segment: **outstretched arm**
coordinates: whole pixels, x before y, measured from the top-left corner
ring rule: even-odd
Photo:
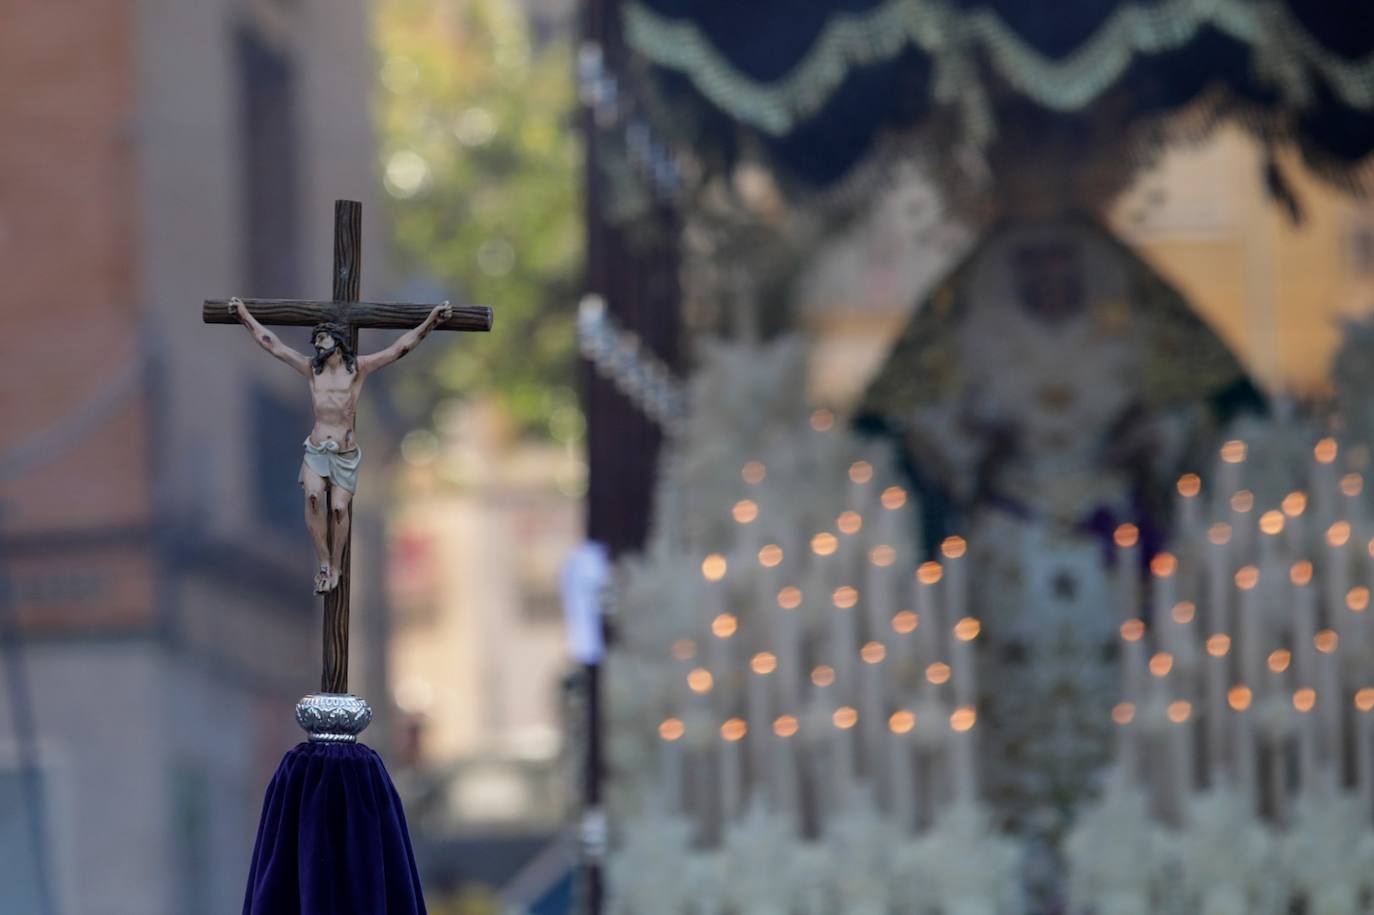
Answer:
[[[440,306],[436,306],[420,325],[404,334],[388,347],[375,353],[359,357],[358,364],[360,373],[367,374],[375,371],[398,360],[416,347],[421,340],[438,324],[449,319],[452,315],[452,307],[446,302]]]
[[[277,336],[255,319],[239,297],[232,297],[229,302],[229,309],[248,329],[257,343],[270,354],[284,362],[304,375],[310,375],[310,360],[303,354],[282,343]]]

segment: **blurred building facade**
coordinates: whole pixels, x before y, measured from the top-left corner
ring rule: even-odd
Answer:
[[[303,384],[233,328],[206,328],[200,321],[200,299],[215,295],[301,296],[328,292],[333,198],[361,198],[365,209],[365,294],[378,280],[371,136],[366,102],[372,74],[362,0],[219,0],[189,4],[129,1],[103,4],[6,4],[0,47],[0,115],[8,136],[0,151],[0,261],[7,277],[0,390],[0,574],[8,632],[0,734],[0,912],[237,913],[264,786],[281,753],[300,738],[290,714],[295,700],[318,685],[319,619],[295,476],[310,418]],[[355,659],[352,687],[362,694],[380,673],[374,656]],[[360,495],[355,556],[368,556],[367,534],[379,528]],[[379,579],[362,566],[354,593],[374,597]],[[369,600],[356,600],[354,631],[366,630]]]
[[[422,431],[407,438],[388,535],[388,599],[395,612],[388,668],[393,675],[394,701],[409,723],[409,755],[433,782],[423,816],[431,833],[452,834],[455,830],[554,829],[564,816],[559,755],[564,742],[558,716],[561,684],[569,669],[558,584],[561,564],[581,539],[582,509],[575,497],[585,485],[585,465],[572,447],[513,438],[500,410],[478,401],[447,410],[437,437]]]

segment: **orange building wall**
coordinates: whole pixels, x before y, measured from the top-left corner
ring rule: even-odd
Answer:
[[[133,92],[133,0],[0,0],[0,130],[0,352],[0,529],[8,541],[22,618],[46,625],[127,621],[151,612],[147,562],[129,562],[130,542],[112,544],[94,534],[141,529],[150,520],[146,400],[141,382],[76,439],[51,433],[63,429],[110,385],[138,368],[140,321],[136,283],[134,153],[137,126]],[[97,570],[105,570],[108,593],[99,600],[62,601],[63,587]],[[36,442],[56,439],[62,447],[42,449],[39,461],[15,463]]]

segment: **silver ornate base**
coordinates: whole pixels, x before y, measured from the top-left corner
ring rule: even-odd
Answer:
[[[372,711],[368,703],[360,697],[350,694],[321,693],[307,695],[299,701],[296,707],[296,721],[307,733],[310,741],[325,742],[356,742],[359,735],[372,720]]]

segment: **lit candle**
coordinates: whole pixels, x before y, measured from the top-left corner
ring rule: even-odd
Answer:
[[[943,656],[940,636],[943,632],[935,590],[943,575],[943,569],[938,563],[928,562],[921,565],[917,571],[914,586],[914,607],[919,623],[916,633],[917,663],[924,666],[934,662]]]
[[[976,666],[974,656],[974,641],[980,633],[981,623],[973,617],[963,617],[953,626],[953,638],[951,648],[951,663],[955,704],[961,706],[974,706],[977,702],[977,689]]]
[[[885,735],[883,725],[885,713],[882,684],[882,667],[887,650],[881,642],[873,641],[865,644],[861,652],[859,721],[864,753],[864,770],[875,790],[886,781],[883,770],[889,760],[883,745]]]
[[[1229,663],[1231,651],[1231,639],[1226,633],[1218,632],[1209,636],[1206,644],[1205,681],[1206,699],[1205,736],[1209,768],[1209,783],[1214,788],[1219,786],[1222,776],[1222,763],[1225,756],[1228,718],[1226,710],[1226,693],[1229,680]]]
[[[900,711],[890,717],[887,743],[889,754],[889,798],[890,808],[900,836],[905,837],[912,835],[916,829],[915,814],[915,773],[910,735],[915,723],[911,712]]]
[[[758,652],[750,661],[750,669],[747,677],[746,696],[747,720],[749,724],[748,742],[751,767],[750,771],[755,774],[755,779],[768,768],[769,741],[768,726],[773,717],[770,696],[771,675],[777,667],[776,657],[768,652]]]
[[[1166,711],[1170,723],[1168,739],[1170,753],[1172,812],[1176,822],[1182,822],[1186,815],[1189,800],[1193,794],[1192,764],[1194,757],[1193,719],[1191,702],[1177,698],[1167,706]]]
[[[1125,701],[1140,704],[1144,698],[1144,686],[1147,667],[1144,623],[1138,619],[1127,619],[1121,626],[1123,676]]]
[[[976,800],[977,786],[975,735],[976,711],[971,707],[963,706],[955,709],[950,718],[951,727],[949,760],[954,788],[954,796],[957,802],[970,803]]]
[[[1345,704],[1341,701],[1340,658],[1337,652],[1339,637],[1335,630],[1325,629],[1318,632],[1311,640],[1318,652],[1316,689],[1319,702],[1318,716],[1321,728],[1321,743],[1324,757],[1331,765],[1337,765],[1343,754],[1342,715]]]
[[[718,795],[720,804],[719,816],[722,824],[730,823],[740,812],[742,799],[744,769],[742,739],[746,736],[748,728],[743,719],[733,718],[726,721],[720,728],[721,740],[717,743],[720,775],[720,787]]]
[[[946,620],[952,621],[961,619],[967,615],[967,592],[968,588],[966,564],[967,543],[961,536],[949,536],[942,542],[941,551],[944,558],[944,576],[945,580],[944,593],[945,602],[944,609]]]
[[[680,719],[670,718],[662,722],[659,728],[659,757],[660,783],[665,813],[671,815],[679,813],[682,809],[683,797],[685,793],[682,738],[685,732],[685,726]]]
[[[782,707],[788,711],[799,708],[804,671],[802,663],[800,607],[804,598],[802,591],[794,586],[785,586],[776,594],[773,610],[776,622],[779,670],[778,677],[778,697]]]
[[[1243,681],[1249,683],[1262,683],[1266,643],[1264,623],[1257,586],[1260,579],[1259,570],[1253,566],[1245,566],[1236,573],[1235,580],[1240,592],[1237,630],[1240,643],[1240,666]]]
[[[1140,597],[1139,531],[1134,524],[1122,524],[1115,529],[1114,540],[1116,547],[1116,568],[1115,572],[1118,608],[1122,619],[1137,618],[1141,612]]]
[[[1251,709],[1254,693],[1245,685],[1236,685],[1228,693],[1228,703],[1233,712],[1233,744],[1231,762],[1240,793],[1245,798],[1252,812],[1256,810],[1257,796],[1254,724]]]
[[[1357,763],[1357,787],[1361,803],[1361,811],[1367,824],[1374,809],[1374,689],[1366,687],[1359,690],[1355,695],[1356,717],[1355,735]]]
[[[1297,723],[1298,741],[1298,758],[1297,791],[1299,795],[1317,785],[1317,716],[1312,713],[1316,697],[1315,690],[1305,687],[1294,691],[1293,704],[1298,713]]]
[[[794,822],[799,814],[799,786],[796,769],[792,739],[798,732],[800,724],[797,718],[791,715],[782,715],[773,722],[770,761],[771,778],[769,795],[774,811]]]
[[[1182,475],[1176,484],[1178,525],[1183,543],[1188,550],[1197,547],[1202,533],[1201,481],[1197,474],[1190,473]]]

